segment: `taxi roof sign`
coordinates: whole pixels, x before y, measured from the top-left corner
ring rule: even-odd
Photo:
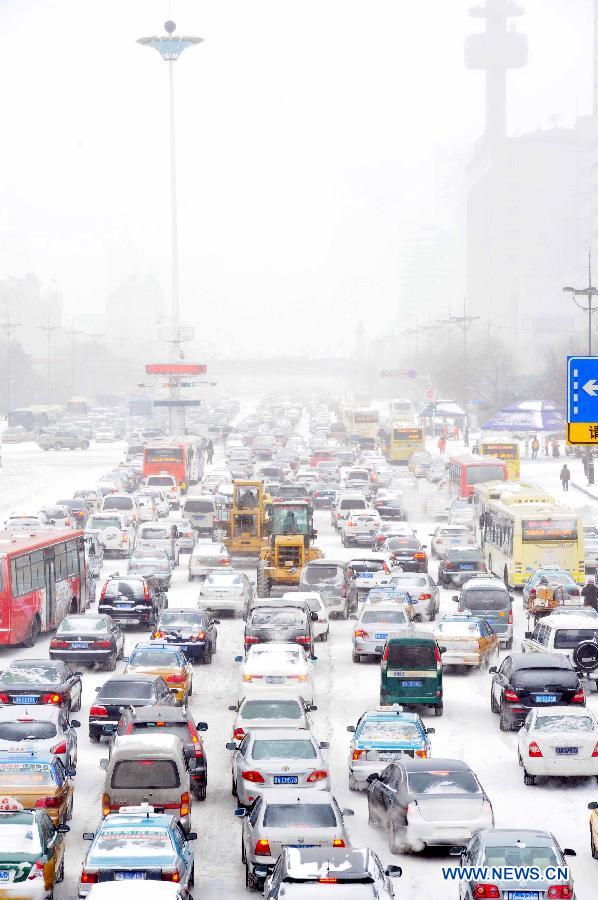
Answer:
[[[5,796],[0,796],[0,813],[7,812],[20,812],[24,811],[24,807],[22,805],[17,799],[10,796],[3,795]]]

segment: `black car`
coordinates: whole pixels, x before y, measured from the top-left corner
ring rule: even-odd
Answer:
[[[401,569],[406,572],[416,572],[427,573],[428,569],[428,559],[425,547],[415,536],[394,536],[387,539],[383,544],[381,550],[391,554],[392,560],[394,565],[400,565]]]
[[[330,509],[335,499],[339,489],[339,484],[317,484],[312,490],[312,500],[314,508],[325,508]]]
[[[556,653],[533,652],[511,654],[504,659],[499,668],[492,667],[488,670],[493,676],[491,687],[491,711],[500,715],[500,730],[505,731],[519,728],[522,724],[531,708],[536,707],[546,708],[552,706],[585,705],[585,696],[580,680],[567,656]]]
[[[98,613],[110,615],[114,622],[124,625],[144,625],[148,627],[154,627],[167,602],[167,598],[155,578],[132,575],[121,576],[117,575],[109,578],[103,586],[98,604]]]
[[[205,800],[207,788],[207,759],[200,732],[207,732],[208,724],[202,721],[194,723],[188,708],[156,705],[128,708],[123,711],[117,727],[110,740],[110,753],[115,737],[120,735],[141,734],[172,734],[179,737],[184,746],[190,774],[193,794],[198,800]]]
[[[82,682],[80,672],[73,672],[67,664],[60,661],[50,661],[46,659],[19,659],[14,661],[0,675],[0,704],[27,706],[49,704],[62,706],[68,711],[77,711],[81,709]]]
[[[405,514],[404,505],[400,498],[389,496],[374,500],[374,507],[382,520],[402,520],[406,518]]]
[[[117,659],[123,659],[124,637],[120,627],[106,615],[82,614],[74,614],[65,617],[50,642],[49,651],[50,659],[89,665],[100,662],[108,671],[115,671]]]
[[[176,699],[164,680],[160,676],[130,674],[115,675],[99,688],[90,709],[89,718],[89,737],[92,742],[98,742],[101,736],[110,736],[115,730],[125,708],[152,705],[176,706]]]
[[[476,548],[468,547],[456,547],[447,550],[440,560],[438,568],[438,583],[445,588],[452,584],[461,585],[474,575],[488,572],[482,551]]]
[[[213,617],[209,611],[196,609],[182,609],[170,607],[161,613],[152,635],[152,639],[158,639],[162,642],[178,646],[192,662],[200,661],[205,664],[211,663],[212,657],[217,648],[217,626],[221,622]]]
[[[311,492],[305,485],[297,483],[280,484],[276,496],[277,501],[304,500],[311,500]]]
[[[286,606],[272,604],[273,606],[263,605],[256,606],[248,611],[245,627],[244,646],[247,651],[254,644],[269,642],[295,642],[301,645],[308,651],[310,656],[314,656],[314,638],[312,628],[312,614],[299,606],[292,605]]]

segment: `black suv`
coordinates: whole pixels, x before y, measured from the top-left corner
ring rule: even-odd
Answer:
[[[115,731],[111,737],[109,749],[111,754],[115,737],[120,735],[141,734],[172,734],[179,738],[183,744],[191,781],[192,792],[198,800],[205,800],[207,788],[207,762],[204,745],[200,733],[208,730],[208,723],[200,721],[195,725],[187,708],[175,706],[149,705],[151,706],[131,707],[124,709]]]
[[[98,605],[98,613],[110,615],[114,621],[121,625],[144,625],[151,628],[155,625],[160,614],[167,605],[167,596],[162,590],[156,578],[133,575],[120,576],[115,574],[107,580],[102,589]]]
[[[205,664],[210,664],[217,647],[217,625],[221,623],[207,610],[192,609],[186,608],[182,609],[170,607],[161,613],[151,639],[157,639],[165,643],[178,646],[192,662],[200,661]]]
[[[310,656],[314,657],[314,638],[312,628],[312,614],[301,606],[272,604],[271,606],[265,605],[258,605],[249,610],[246,618],[244,642],[246,651],[254,644],[266,642],[295,642],[301,645],[308,651]]]
[[[511,654],[504,659],[499,668],[491,667],[488,672],[494,675],[491,686],[491,711],[500,714],[500,730],[505,731],[519,728],[523,723],[530,709],[535,707],[546,708],[552,706],[585,705],[585,696],[580,680],[567,656],[556,653],[533,652]]]

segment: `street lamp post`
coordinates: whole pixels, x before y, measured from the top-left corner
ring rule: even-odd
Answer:
[[[48,316],[46,325],[37,326],[46,335],[47,349],[46,361],[47,367],[47,375],[46,398],[47,405],[50,406],[51,396],[51,338],[54,333],[60,330],[59,326],[50,324],[50,310],[48,307]]]
[[[76,375],[75,346],[75,338],[83,334],[83,331],[74,329],[74,318],[71,321],[71,327],[70,331],[65,332],[67,336],[71,338],[71,391],[73,392],[73,396],[77,393],[75,379]]]
[[[174,362],[180,358],[181,348],[181,339],[178,334],[180,323],[179,280],[178,223],[175,118],[174,64],[185,49],[202,42],[202,38],[187,35],[175,36],[176,23],[169,20],[164,25],[166,35],[145,37],[138,39],[138,43],[156,49],[168,64],[169,90],[170,169],[171,246],[171,314],[173,325],[173,339],[171,343],[171,358]],[[173,406],[170,413],[170,428],[173,433],[179,430],[179,407]],[[171,390],[171,400],[180,400],[180,386],[176,385]]]
[[[6,320],[0,327],[6,336],[7,340],[7,389],[8,405],[7,412],[11,412],[13,405],[12,363],[11,344],[12,332],[22,324],[20,323],[11,322],[10,315],[7,310],[6,316]]]

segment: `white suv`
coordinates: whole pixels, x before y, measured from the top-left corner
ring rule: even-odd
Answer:
[[[130,554],[133,547],[135,536],[135,529],[129,518],[117,511],[111,512],[109,511],[92,513],[88,519],[85,528],[85,534],[95,536],[102,547],[106,556],[110,554],[127,558]]]
[[[144,478],[142,484],[142,488],[150,487],[153,488],[160,488],[166,495],[170,509],[179,509],[180,506],[181,494],[180,488],[174,476],[165,472],[155,475],[150,475]]]

